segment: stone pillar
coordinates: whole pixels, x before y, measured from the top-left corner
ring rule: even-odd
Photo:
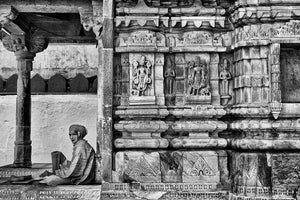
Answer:
[[[27,37],[26,39],[24,35],[13,35],[9,36],[6,36],[2,41],[7,50],[14,52],[17,60],[17,69],[18,73],[17,90],[16,115],[16,135],[14,153],[14,167],[31,167],[31,139],[30,135],[31,131],[31,105],[30,72],[32,69],[32,62],[37,52],[43,51],[46,47],[46,41],[42,38],[36,38],[29,42]]]
[[[98,142],[98,146],[97,150],[101,157],[101,163],[100,167],[101,173],[101,178],[102,182],[112,182],[112,141],[113,127],[112,116],[113,94],[113,62],[114,52],[113,47],[114,35],[113,29],[114,23],[113,19],[114,1],[108,0],[103,0],[103,28],[102,41],[99,41],[100,46],[99,51],[99,59],[98,82],[98,136],[97,140]]]
[[[30,77],[30,72],[32,68],[32,62],[35,56],[35,54],[29,52],[25,50],[26,51],[19,51],[15,52],[17,63],[18,78],[17,85],[17,92],[16,115],[16,135],[14,153],[14,167],[31,167],[31,140],[30,136],[31,130],[31,100]]]

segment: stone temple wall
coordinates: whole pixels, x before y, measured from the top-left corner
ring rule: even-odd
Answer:
[[[184,1],[156,1],[152,0],[124,1],[119,0],[116,4],[115,17],[114,104],[115,105],[113,171],[113,184],[102,186],[104,199],[130,198],[130,191],[139,189],[145,192],[162,192],[162,199],[227,199],[292,199],[296,197],[300,179],[298,161],[300,145],[299,140],[299,83],[299,45],[300,27],[299,2],[293,1],[286,2],[273,0],[266,1],[238,0],[234,2],[206,0]],[[223,190],[229,192],[229,196],[224,196]]]

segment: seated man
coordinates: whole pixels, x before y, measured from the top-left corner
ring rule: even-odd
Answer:
[[[69,129],[69,136],[73,145],[73,153],[71,161],[67,161],[63,154],[60,152],[52,152],[52,162],[54,175],[46,176],[43,179],[40,183],[44,183],[48,185],[53,186],[61,184],[88,184],[93,182],[95,177],[95,151],[87,141],[83,139],[86,135],[87,131],[85,127],[80,125],[71,125]]]

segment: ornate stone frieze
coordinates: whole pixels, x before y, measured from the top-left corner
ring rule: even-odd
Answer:
[[[116,27],[128,27],[132,25],[138,25],[142,27],[143,27],[146,25],[150,26],[159,27],[161,23],[164,27],[168,27],[168,22],[169,18],[168,17],[154,16],[117,16],[115,19]]]
[[[297,43],[297,40],[300,36],[300,24],[299,20],[291,20],[287,22],[277,22],[273,24],[265,23],[267,24],[260,24],[246,25],[242,27],[235,28],[235,29],[232,33],[232,48],[236,48],[242,46],[249,46],[250,43],[253,46],[267,45],[271,43],[279,43],[283,40],[288,40],[293,42],[291,43]]]
[[[123,182],[134,181],[141,182],[134,186],[135,190],[141,189],[145,191],[174,191],[174,189],[181,191],[182,190],[203,191],[211,191],[215,190],[217,185],[228,175],[224,170],[220,170],[221,165],[227,165],[227,160],[223,160],[224,156],[215,151],[187,151],[165,152],[167,151],[159,152],[151,152],[126,151],[116,153],[116,169],[115,174],[116,176],[114,182]],[[123,191],[130,188],[122,185]],[[169,185],[161,184],[162,181],[166,183],[171,182]],[[157,186],[153,188],[152,183]]]
[[[195,31],[191,32],[187,32],[182,35],[182,38],[175,38],[175,47],[192,47],[201,45],[207,45],[212,46],[212,44],[213,36],[211,32],[207,31]]]
[[[237,26],[241,24],[257,22],[272,22],[275,20],[279,21],[280,20],[288,20],[292,18],[298,17],[300,14],[300,6],[293,6],[292,8],[287,6],[248,6],[247,4],[247,7],[236,7],[231,10],[231,20],[235,26]]]
[[[164,35],[160,33],[146,30],[140,30],[130,33],[129,35],[125,34],[121,34],[119,37],[119,42],[117,42],[117,47],[144,47],[142,48],[149,47],[165,47],[166,45],[166,39]]]
[[[178,23],[181,27],[194,27],[199,28],[203,26],[210,27],[219,27],[224,28],[225,24],[225,17],[219,16],[192,16],[190,17],[182,16],[180,17],[171,17],[171,27],[175,27]]]

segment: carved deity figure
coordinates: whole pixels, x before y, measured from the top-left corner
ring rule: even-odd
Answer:
[[[133,85],[132,87],[133,91],[133,95],[139,96],[143,96],[147,95],[146,91],[150,89],[150,85],[152,81],[151,76],[151,69],[152,65],[150,61],[146,59],[146,57],[142,55],[139,61],[134,61],[133,66]]]
[[[166,62],[167,67],[164,74],[165,80],[165,93],[171,95],[174,93],[174,89],[175,75],[175,70],[173,69],[173,65],[172,61],[170,57],[167,58],[167,64]]]
[[[207,64],[201,62],[199,57],[196,57],[196,62],[192,61],[188,63],[189,71],[188,79],[189,85],[189,89],[188,91],[190,95],[198,95],[203,96],[210,95],[209,87],[207,81],[208,83],[207,76],[208,71],[207,68]]]
[[[230,64],[228,60],[228,59],[225,58],[223,61],[223,65],[222,63],[221,66],[222,69],[220,73],[221,87],[221,95],[224,96],[229,96],[229,81],[232,77],[231,73],[229,71]]]

